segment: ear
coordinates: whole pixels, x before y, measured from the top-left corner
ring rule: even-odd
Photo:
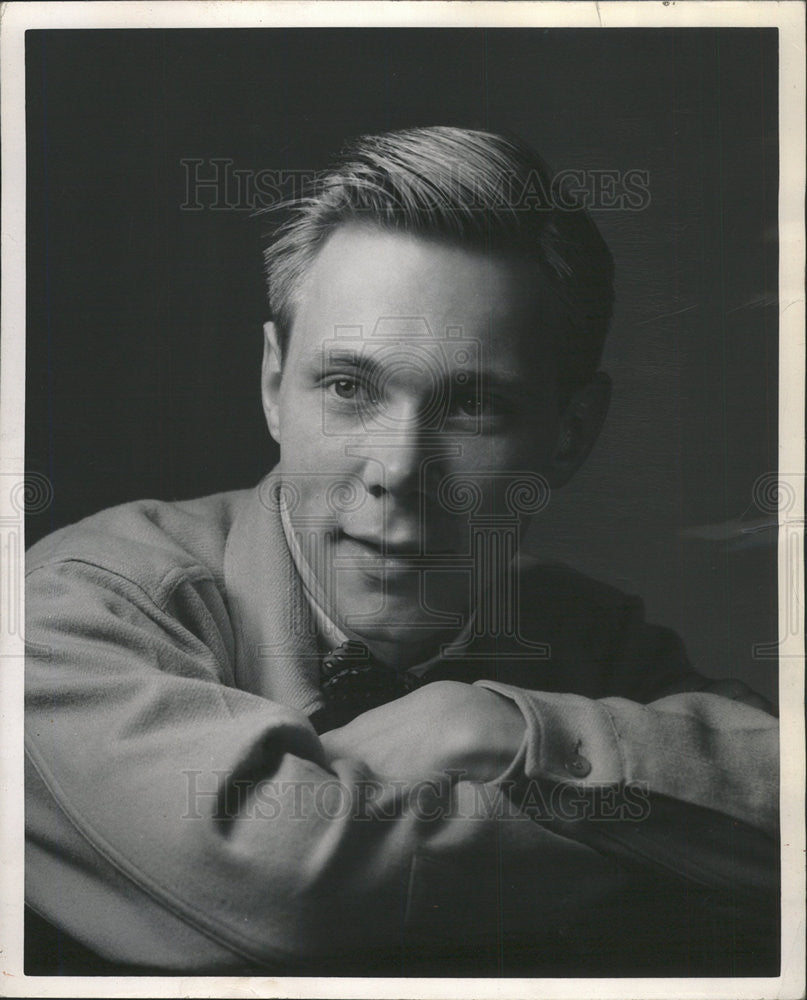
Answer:
[[[611,397],[611,379],[604,373],[599,371],[590,382],[573,393],[566,405],[560,419],[557,444],[549,475],[550,484],[554,489],[566,484],[587,458],[599,435],[606,417]]]
[[[264,347],[262,367],[261,388],[263,408],[270,435],[276,442],[280,444],[280,407],[279,400],[282,371],[281,351],[278,342],[275,324],[271,322],[266,322],[263,327],[264,335]]]

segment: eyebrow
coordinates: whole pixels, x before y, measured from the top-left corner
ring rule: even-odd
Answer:
[[[355,368],[361,371],[370,372],[378,371],[380,366],[373,359],[354,350],[342,349],[335,349],[324,352],[319,359],[324,364],[342,364],[346,366]]]

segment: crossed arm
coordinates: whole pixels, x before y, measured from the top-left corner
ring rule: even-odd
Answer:
[[[327,758],[331,763],[341,758],[358,760],[379,778],[413,781],[443,776],[449,772],[462,772],[468,780],[483,782],[493,781],[507,770],[516,756],[525,737],[526,721],[514,702],[482,687],[451,681],[438,681],[416,690],[409,695],[359,716],[346,726],[321,736]]]
[[[757,837],[771,839],[776,823],[776,720],[758,709],[714,694],[684,694],[644,706],[618,698],[595,701],[578,696],[525,691],[486,681],[471,685],[437,681],[319,738],[300,711],[239,691],[228,684],[211,644],[179,625],[123,579],[105,579],[83,565],[40,572],[30,591],[28,639],[39,645],[28,664],[27,898],[40,913],[112,960],[200,973],[248,966],[286,970],[309,957],[387,945],[428,925],[430,936],[456,933],[463,920],[488,910],[512,872],[514,918],[539,941],[566,909],[592,911],[624,889],[624,873],[601,838],[594,844],[576,828],[476,813],[481,788],[489,800],[510,779],[551,785],[570,780],[581,788],[644,781],[651,793],[677,805],[672,821],[684,829],[692,811],[708,810],[747,831],[753,842],[746,853],[734,854],[731,871],[720,870],[719,832],[706,866],[743,893],[761,878],[772,880],[767,853],[761,862]],[[451,773],[428,817],[407,796],[425,777]],[[648,828],[643,851],[650,866],[669,848]],[[373,808],[357,820],[345,804],[373,787]],[[574,774],[567,769],[571,753],[587,760],[589,774]],[[747,870],[737,870],[737,857],[749,856]],[[552,913],[535,900],[554,899]]]

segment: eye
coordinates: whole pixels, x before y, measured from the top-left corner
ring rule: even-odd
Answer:
[[[474,384],[470,384],[464,380],[455,386],[451,401],[451,408],[455,414],[465,417],[478,417],[488,414],[491,409],[491,401],[489,397],[480,391],[480,387]]]
[[[456,416],[477,418],[487,413],[490,408],[490,401],[487,394],[483,392],[479,378],[464,372],[460,372],[455,375],[450,390],[450,411]]]
[[[346,377],[340,377],[332,382],[331,386],[335,394],[341,398],[347,400],[351,400],[355,398],[359,390],[359,383],[354,379]]]
[[[481,415],[485,409],[485,402],[477,392],[467,391],[456,397],[455,403],[457,411],[467,416],[475,417]]]
[[[340,374],[335,374],[325,380],[324,384],[327,391],[342,401],[352,402],[361,405],[374,405],[378,400],[378,393],[375,387],[360,377]]]
[[[484,421],[486,427],[500,426],[512,414],[512,406],[508,401],[497,395],[492,395],[478,385],[465,383],[455,387],[451,400],[450,412],[459,420],[467,420]]]

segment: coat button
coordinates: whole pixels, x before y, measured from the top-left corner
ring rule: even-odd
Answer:
[[[591,763],[584,757],[576,753],[565,761],[564,766],[567,771],[575,777],[579,778],[583,778],[589,775],[591,771]]]

